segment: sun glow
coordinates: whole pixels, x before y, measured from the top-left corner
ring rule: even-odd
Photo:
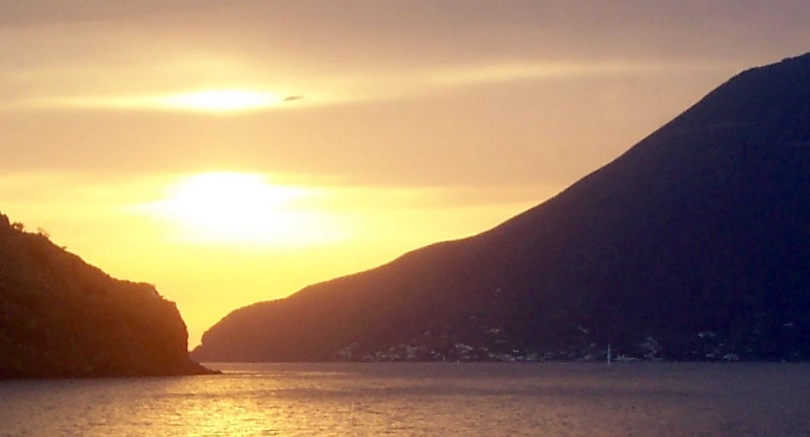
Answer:
[[[180,239],[193,242],[251,244],[279,246],[295,246],[328,243],[341,239],[342,232],[326,212],[304,205],[304,200],[311,200],[323,194],[314,189],[271,184],[265,176],[259,174],[231,172],[214,172],[185,177],[169,187],[164,199],[141,206],[140,210],[158,218],[170,221],[178,230]]]
[[[160,99],[160,105],[170,108],[206,111],[234,111],[251,110],[276,106],[284,102],[284,98],[274,94],[250,90],[212,90],[200,91],[164,97]]]

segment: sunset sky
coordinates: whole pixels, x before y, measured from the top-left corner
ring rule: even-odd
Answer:
[[[31,230],[44,229],[55,242],[116,277],[155,284],[162,295],[176,302],[189,328],[191,347],[206,329],[239,305],[284,297],[309,284],[376,266],[425,244],[479,233],[542,201],[611,160],[738,71],[810,51],[810,10],[807,0],[559,1],[213,0],[0,0],[0,211]]]

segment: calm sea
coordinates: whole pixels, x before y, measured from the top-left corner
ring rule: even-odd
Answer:
[[[379,436],[384,435],[441,436],[810,436],[810,364],[699,364],[623,363],[608,369],[600,364],[269,364],[211,365],[227,372],[223,375],[194,377],[0,382],[0,436]]]

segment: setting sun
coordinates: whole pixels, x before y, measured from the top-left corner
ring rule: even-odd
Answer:
[[[300,187],[275,185],[269,182],[265,176],[259,174],[232,172],[214,172],[185,177],[175,183],[168,188],[164,199],[144,205],[140,209],[157,218],[170,221],[180,230],[180,238],[188,241],[292,246],[316,244],[337,239],[341,234],[329,220],[327,214],[316,209],[302,206],[300,201],[313,198],[320,194],[316,190]]]

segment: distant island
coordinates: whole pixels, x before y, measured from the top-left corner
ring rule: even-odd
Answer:
[[[628,360],[810,360],[810,54],[742,72],[607,165],[580,180],[555,197],[479,235],[463,240],[445,242],[418,249],[376,269],[309,286],[285,299],[258,303],[236,310],[207,331],[191,356],[202,361],[497,361],[603,360],[609,344],[615,356]]]
[[[188,357],[186,327],[174,303],[164,300],[150,284],[116,280],[51,242],[45,232],[27,233],[20,222],[12,223],[6,215],[0,214],[0,378],[27,378],[184,375],[212,373]]]

